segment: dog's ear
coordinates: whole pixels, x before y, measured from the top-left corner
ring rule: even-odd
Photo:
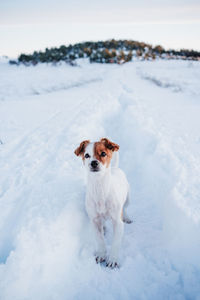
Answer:
[[[103,143],[104,143],[105,147],[113,151],[114,153],[114,151],[118,151],[119,149],[119,145],[110,141],[110,140],[106,138],[103,138],[99,141]]]
[[[81,142],[79,147],[73,152],[78,156],[82,155],[84,153],[86,146],[91,142],[88,140],[83,141]]]

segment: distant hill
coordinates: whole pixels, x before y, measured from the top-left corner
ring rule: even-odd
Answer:
[[[34,51],[34,53],[29,55],[25,54],[20,55],[17,60],[11,60],[10,63],[13,64],[18,64],[22,63],[26,65],[35,65],[39,63],[57,63],[63,61],[72,65],[76,65],[76,59],[81,58],[88,58],[91,63],[95,62],[98,63],[116,63],[121,64],[135,59],[144,60],[153,60],[157,58],[169,59],[200,60],[200,52],[192,50],[182,49],[180,51],[172,50],[166,50],[160,45],[154,47],[151,45],[143,42],[139,42],[131,40],[116,40],[112,39],[112,40],[93,42],[85,42],[67,46],[63,45],[58,48],[46,48],[45,51]]]

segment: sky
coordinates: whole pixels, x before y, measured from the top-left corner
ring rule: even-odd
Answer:
[[[103,0],[99,1],[95,0],[32,0],[0,0],[0,55],[7,55],[11,57],[15,57],[21,53],[30,53],[36,50],[43,50],[47,47],[52,47],[89,40],[102,40],[114,38],[119,39],[130,39],[147,42],[155,45],[160,44],[166,48],[176,48],[174,49],[186,48],[200,50],[200,0],[161,0],[120,0]]]

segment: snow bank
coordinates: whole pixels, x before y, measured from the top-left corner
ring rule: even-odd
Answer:
[[[81,68],[41,66],[27,68],[3,65],[5,78],[1,83],[0,95],[4,101],[0,103],[0,137],[4,141],[0,148],[1,171],[0,192],[0,299],[7,299],[134,299],[199,299],[200,291],[200,261],[199,257],[200,241],[199,162],[200,139],[199,132],[199,86],[194,84],[200,68],[198,63],[188,67],[188,62],[161,62],[132,62],[122,66],[86,65]],[[84,207],[85,182],[83,166],[73,152],[80,141],[87,138],[94,140],[104,136],[109,137],[120,144],[120,165],[126,173],[131,186],[132,198],[130,213],[134,220],[133,225],[126,225],[121,252],[121,269],[113,270],[95,264],[93,255],[94,247],[92,232]],[[164,74],[174,85],[179,84],[181,88],[177,94],[170,86],[156,84],[151,80],[147,80],[142,74],[154,76],[162,82]],[[76,87],[68,89],[59,88],[67,78],[76,83]],[[112,232],[108,222],[107,244],[110,245]],[[32,95],[30,87],[33,83],[40,94]],[[187,89],[182,88],[184,84],[181,77],[187,78]],[[88,76],[92,80],[83,83]],[[55,77],[57,89],[53,88]],[[23,83],[29,77],[29,82]],[[51,87],[51,92],[45,89]],[[8,97],[5,89],[9,90]]]
[[[97,69],[91,71],[91,67],[90,64],[86,64],[83,60],[79,59],[77,62],[77,67],[71,66],[65,63],[61,63],[56,65],[48,64],[40,64],[34,67],[29,67],[22,65],[19,66],[15,65],[8,65],[8,61],[1,62],[1,66],[0,75],[2,79],[0,83],[0,100],[6,100],[13,99],[13,95],[15,95],[15,100],[20,100],[23,96],[44,94],[51,93],[55,91],[66,90],[71,88],[75,88],[88,83],[92,81],[97,81],[102,80],[102,76],[103,76],[101,68]]]
[[[154,65],[153,69],[148,62],[140,68],[138,68],[138,72],[141,77],[152,82],[156,85],[161,87],[168,88],[175,92],[180,92],[182,91],[190,95],[200,95],[200,91],[199,80],[200,75],[199,62],[185,61],[187,62],[168,60],[170,61],[163,60],[154,62],[153,61]],[[176,65],[176,67],[173,66]]]

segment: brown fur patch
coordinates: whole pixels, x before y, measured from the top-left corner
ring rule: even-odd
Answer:
[[[119,145],[110,141],[110,140],[106,138],[103,138],[99,141],[105,144],[103,145],[107,146],[105,147],[113,151],[114,153],[114,151],[118,151],[119,149]]]
[[[94,155],[98,161],[99,161],[103,164],[106,164],[106,167],[108,167],[110,163],[112,157],[112,153],[115,151],[118,151],[119,147],[118,145],[112,142],[105,138],[104,138],[99,141],[101,142],[96,142],[94,145]],[[101,153],[104,152],[106,153],[106,156],[101,156]]]
[[[84,140],[86,141],[82,141],[79,146],[74,152],[77,156],[82,156],[83,159],[84,155],[84,154],[86,146],[91,142],[88,140]]]

